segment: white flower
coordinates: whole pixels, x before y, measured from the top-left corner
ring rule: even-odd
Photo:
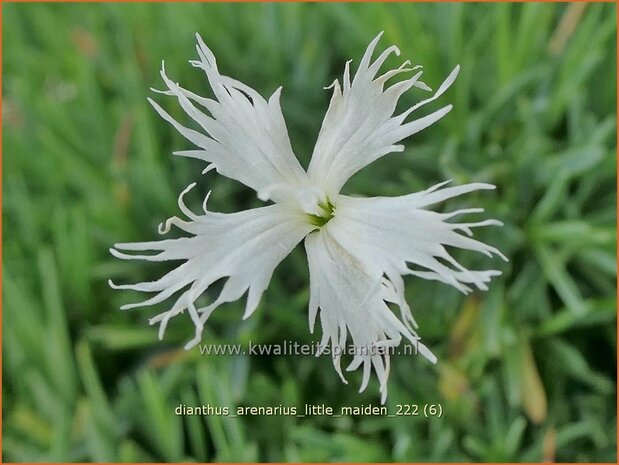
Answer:
[[[405,121],[422,107],[442,95],[455,80],[459,67],[455,68],[433,95],[394,117],[396,104],[402,94],[413,87],[432,92],[420,79],[423,72],[406,61],[399,67],[376,77],[387,56],[400,50],[392,45],[372,63],[371,58],[382,32],[369,45],[351,82],[348,61],[341,86],[337,80],[330,86],[334,91],[307,172],[300,165],[292,150],[279,102],[281,87],[266,101],[254,89],[219,72],[213,53],[197,35],[199,60],[189,62],[205,72],[216,99],[203,98],[177,85],[161,72],[168,89],[162,93],[176,97],[187,114],[202,128],[201,132],[183,126],[149,98],[156,111],[199,149],[174,153],[203,160],[221,174],[241,182],[255,190],[260,199],[274,201],[272,205],[230,214],[210,212],[203,203],[204,214],[195,214],[186,207],[182,198],[196,183],[191,184],[179,197],[179,207],[189,220],[172,217],[159,230],[163,235],[174,225],[191,235],[185,238],[148,242],[116,244],[111,253],[118,258],[154,261],[181,260],[182,264],[157,281],[112,287],[157,293],[143,302],[122,306],[126,309],[156,304],[178,293],[177,299],[169,310],[149,320],[160,325],[160,339],[170,319],[186,311],[195,325],[195,337],[185,345],[186,350],[199,343],[206,320],[220,304],[240,299],[246,291],[248,295],[244,319],[252,315],[277,265],[304,238],[310,272],[309,327],[312,332],[317,314],[323,331],[321,344],[332,349],[334,367],[345,382],[340,366],[340,356],[350,335],[355,348],[395,347],[405,338],[433,364],[437,358],[419,340],[416,323],[404,296],[404,274],[444,282],[467,294],[473,286],[485,291],[490,280],[501,273],[495,270],[474,271],[466,269],[447,252],[446,246],[505,257],[496,249],[471,238],[473,226],[502,225],[495,219],[463,224],[447,222],[457,215],[484,211],[478,208],[438,214],[425,208],[450,198],[481,189],[494,189],[493,185],[478,183],[446,188],[444,182],[421,192],[393,198],[354,198],[339,194],[342,187],[353,174],[384,155],[404,149],[397,143],[438,121],[452,109],[451,104],[420,118]],[[368,383],[372,367],[378,376],[383,403],[386,399],[390,357],[385,351],[359,350],[346,370],[354,370],[363,365],[362,391]],[[220,278],[228,278],[216,301],[197,309],[195,300]],[[395,75],[414,72],[412,77],[384,88],[386,83]],[[397,318],[386,303],[398,305],[401,318]],[[124,252],[157,251],[149,255],[132,255]]]

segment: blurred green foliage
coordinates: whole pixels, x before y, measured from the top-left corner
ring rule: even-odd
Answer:
[[[3,201],[3,459],[14,461],[616,461],[616,4],[17,4],[3,5]],[[506,226],[480,232],[481,239],[500,248],[512,260],[494,264],[505,272],[487,291],[468,298],[442,284],[409,279],[407,292],[425,341],[440,358],[435,367],[416,357],[393,357],[387,405],[441,403],[443,418],[403,417],[183,417],[173,414],[177,405],[359,405],[379,402],[376,379],[362,395],[356,392],[361,373],[352,374],[348,387],[340,382],[328,357],[201,357],[197,351],[183,352],[182,345],[192,334],[190,322],[174,321],[162,343],[146,322],[157,309],[121,313],[117,307],[139,296],[110,290],[106,281],[131,282],[153,279],[170,268],[168,264],[125,263],[110,257],[107,248],[115,242],[156,239],[156,224],[177,213],[176,196],[188,183],[200,178],[201,163],[169,155],[191,145],[156,116],[146,101],[149,87],[161,87],[158,71],[163,58],[170,77],[200,94],[210,94],[204,76],[185,62],[195,57],[194,33],[199,31],[217,56],[222,70],[268,95],[284,84],[282,103],[296,153],[306,165],[331,93],[322,89],[341,75],[346,59],[358,61],[367,44],[381,29],[386,31],[380,45],[398,44],[406,57],[425,66],[425,81],[435,87],[458,62],[463,67],[459,78],[444,99],[456,107],[444,120],[410,140],[404,153],[389,155],[353,177],[344,190],[366,195],[398,195],[422,189],[444,179],[495,183],[497,191],[454,200],[444,207],[482,206]],[[210,319],[204,340],[214,343],[316,341],[307,329],[308,275],[303,250],[298,248],[280,266],[254,317],[241,323],[243,302],[226,305]],[[232,211],[260,205],[251,190],[211,173],[199,182],[201,194],[212,188],[211,210]],[[156,96],[182,123],[188,120],[174,100]],[[487,258],[461,256],[465,265],[487,264]],[[421,97],[413,91],[400,102],[404,108]]]

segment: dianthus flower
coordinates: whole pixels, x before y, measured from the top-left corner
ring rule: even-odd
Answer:
[[[398,47],[390,46],[372,62],[373,53],[382,33],[369,44],[351,80],[350,62],[346,63],[341,85],[336,79],[330,87],[334,91],[306,172],[293,153],[279,102],[281,87],[267,100],[250,87],[219,72],[213,53],[197,35],[199,60],[189,62],[204,72],[216,99],[201,97],[170,80],[162,67],[161,75],[168,89],[162,93],[176,97],[182,108],[201,128],[200,132],[182,125],[150,98],[155,110],[198,149],[174,153],[208,162],[204,172],[212,169],[255,190],[259,198],[272,204],[231,214],[210,212],[203,201],[203,215],[192,212],[182,198],[196,183],[189,185],[180,195],[178,205],[187,219],[172,217],[159,227],[163,235],[174,225],[191,236],[183,238],[146,242],[116,244],[111,254],[121,259],[184,262],[156,281],[122,285],[111,284],[115,288],[157,293],[143,302],[125,305],[123,309],[154,305],[176,294],[176,300],[170,309],[150,319],[150,324],[159,324],[160,339],[170,319],[186,312],[195,325],[195,335],[185,346],[186,350],[199,343],[208,318],[220,304],[237,300],[247,293],[244,319],[252,315],[277,266],[303,239],[310,269],[309,327],[312,333],[317,315],[320,320],[323,347],[330,347],[336,371],[346,383],[340,364],[349,335],[356,348],[392,348],[407,340],[433,364],[437,357],[420,341],[417,324],[405,299],[403,275],[444,282],[467,294],[473,286],[484,291],[492,277],[501,274],[496,270],[467,270],[446,249],[450,247],[505,257],[496,249],[472,238],[472,227],[502,224],[494,219],[461,223],[449,222],[458,215],[483,212],[476,207],[443,214],[426,209],[430,206],[462,194],[495,187],[481,182],[446,188],[446,181],[419,192],[397,197],[357,198],[339,193],[349,177],[384,155],[405,150],[399,142],[434,124],[453,108],[449,104],[425,116],[411,119],[422,107],[442,96],[455,80],[460,67],[455,68],[432,96],[394,116],[398,99],[413,87],[433,92],[421,79],[420,66],[411,67],[409,62],[379,75],[379,71],[390,53],[400,54]],[[384,351],[358,350],[346,370],[363,367],[362,390],[367,386],[373,368],[379,380],[382,403],[386,400],[390,355]],[[227,280],[216,300],[205,306],[196,308],[196,301],[216,280]],[[408,79],[386,86],[390,79],[403,73],[414,73]],[[399,307],[399,319],[387,304]],[[152,254],[127,254],[147,251]]]

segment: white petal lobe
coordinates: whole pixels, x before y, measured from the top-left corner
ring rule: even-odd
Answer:
[[[391,53],[399,54],[399,49],[392,46],[385,50],[374,63],[369,63],[381,33],[369,44],[351,84],[348,62],[346,66],[343,81],[343,90],[338,81],[333,82],[333,94],[316,143],[308,171],[310,178],[317,183],[331,196],[337,195],[345,182],[355,173],[377,159],[391,152],[404,150],[397,142],[426,128],[440,119],[451,110],[452,106],[448,105],[427,115],[405,123],[405,119],[420,108],[441,96],[453,83],[458,73],[459,67],[455,68],[433,96],[420,102],[399,115],[393,117],[396,105],[401,95],[412,87],[430,90],[428,86],[419,80],[423,72],[418,72],[409,79],[395,84],[384,90],[385,82],[397,74],[414,71],[420,67],[406,68],[408,62],[377,77],[380,67]]]
[[[248,290],[247,304],[244,318],[249,317],[256,308],[263,292],[266,288],[275,268],[313,227],[307,224],[302,215],[276,204],[260,208],[229,214],[207,212],[199,217],[192,213],[192,221],[187,222],[174,217],[168,221],[194,236],[183,238],[148,242],[116,244],[111,251],[117,258],[154,261],[185,260],[182,264],[156,281],[117,286],[111,283],[112,287],[155,293],[155,296],[139,303],[124,305],[123,309],[152,305],[160,302],[183,290],[169,310],[151,319],[151,324],[160,323],[160,338],[170,319],[187,310],[196,327],[196,335],[185,347],[189,348],[199,343],[204,324],[212,312],[222,303],[237,300]],[[219,296],[207,306],[196,308],[195,302],[214,282],[223,278],[227,280]],[[125,252],[156,252],[157,253],[134,255]]]
[[[421,344],[414,328],[401,322],[388,307],[385,301],[389,291],[382,281],[382,272],[377,268],[372,268],[349,252],[348,247],[342,243],[329,233],[330,228],[324,228],[307,236],[305,242],[310,272],[310,325],[313,326],[313,320],[318,314],[323,334],[320,346],[330,347],[335,368],[342,380],[346,382],[341,370],[341,353],[351,345],[346,346],[349,334],[354,348],[352,361],[347,370],[353,370],[363,365],[364,372],[361,391],[367,386],[372,367],[380,382],[381,402],[385,402],[387,395],[387,382],[389,371],[389,349],[399,345],[403,337],[420,353],[435,363],[436,359],[426,347]]]
[[[409,274],[446,283],[465,293],[472,292],[471,285],[485,291],[491,278],[500,274],[498,270],[468,270],[451,255],[447,248],[457,248],[482,253],[489,256],[496,255],[506,260],[505,256],[497,249],[472,238],[472,228],[503,224],[496,220],[489,220],[461,223],[453,223],[448,220],[461,213],[479,212],[479,209],[467,209],[449,213],[439,213],[423,209],[427,206],[474,190],[495,188],[491,185],[478,183],[440,189],[444,183],[424,191],[395,198],[355,198],[343,196],[338,196],[336,216],[328,226],[330,233],[339,241],[345,244],[349,252],[365,263],[379,268],[393,284],[397,294],[403,296],[403,286],[398,276]]]
[[[307,176],[293,153],[279,102],[281,87],[267,100],[247,85],[219,73],[214,56],[198,35],[198,52],[201,59],[190,63],[204,71],[217,100],[205,98],[183,88],[168,78],[163,67],[160,73],[168,89],[160,93],[176,97],[184,111],[201,127],[201,132],[183,126],[151,98],[149,101],[158,113],[184,136],[202,150],[178,152],[182,155],[198,158],[213,164],[220,174],[239,181],[258,191],[277,184],[288,184],[292,186],[307,185]]]

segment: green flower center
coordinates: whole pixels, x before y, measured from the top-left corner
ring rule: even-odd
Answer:
[[[311,224],[320,228],[330,221],[329,220],[333,218],[334,214],[335,206],[331,203],[329,199],[327,198],[325,203],[317,203],[322,213],[321,215],[307,214],[307,215]]]

